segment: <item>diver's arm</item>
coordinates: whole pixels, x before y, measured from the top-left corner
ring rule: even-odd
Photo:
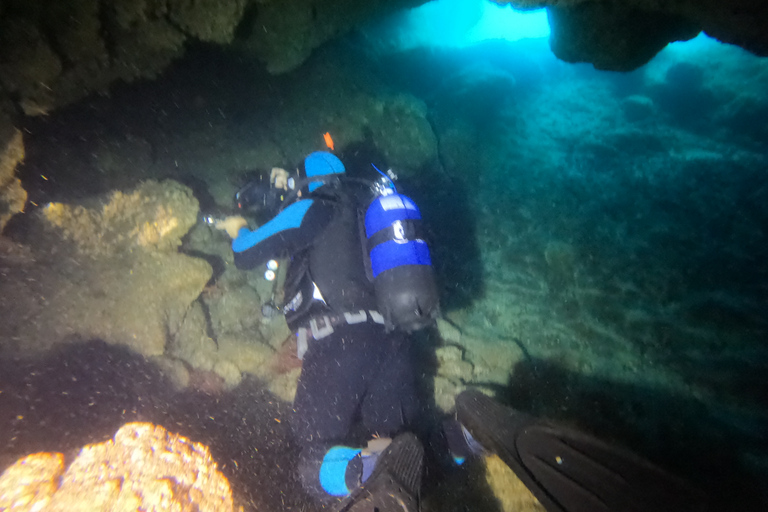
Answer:
[[[244,270],[250,269],[270,259],[276,258],[295,253],[309,247],[317,235],[327,224],[333,212],[332,206],[324,201],[305,199],[292,204],[286,208],[271,220],[253,232],[244,227],[240,229],[232,244],[236,267]]]

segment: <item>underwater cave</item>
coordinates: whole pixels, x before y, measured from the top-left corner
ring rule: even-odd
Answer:
[[[345,0],[85,1],[0,0],[0,475],[0,509],[44,510],[88,447],[110,440],[128,422],[160,426],[147,434],[154,440],[183,436],[167,453],[197,453],[211,474],[222,475],[229,494],[195,502],[180,475],[172,489],[179,502],[203,510],[322,510],[307,495],[296,476],[300,455],[291,431],[292,405],[302,367],[292,329],[264,306],[279,303],[291,254],[246,271],[235,265],[231,239],[215,223],[242,213],[254,231],[270,219],[240,210],[234,197],[278,168],[294,173],[313,151],[336,154],[353,180],[376,181],[388,169],[398,190],[419,205],[441,307],[436,323],[411,335],[429,422],[454,415],[457,394],[477,388],[503,404],[628,449],[692,485],[710,509],[765,510],[768,505],[768,344],[768,35],[768,10],[757,0],[740,0],[729,7],[705,2],[592,2],[414,0],[351,2]],[[545,511],[512,474],[482,457],[450,471],[426,471],[421,496],[423,511]],[[25,456],[50,451],[49,468],[24,485],[6,471]],[[128,499],[102,487],[93,511]]]

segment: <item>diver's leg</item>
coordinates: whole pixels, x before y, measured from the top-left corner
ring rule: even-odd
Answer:
[[[345,340],[341,328],[320,341],[311,341],[309,349],[305,355],[294,402],[294,416],[292,420],[292,427],[299,442],[303,444],[312,444],[340,440],[347,436],[362,399],[365,382],[359,369],[364,353]]]
[[[320,502],[328,502],[348,494],[350,490],[345,485],[346,464],[361,450],[346,445],[347,438],[360,406],[365,387],[363,376],[359,371],[360,359],[365,356],[364,352],[351,341],[342,326],[329,336],[320,340],[312,340],[304,357],[302,370],[294,403],[294,412],[291,422],[295,436],[302,448],[299,463],[299,476],[306,491]]]
[[[368,361],[367,373],[370,377],[361,411],[363,423],[372,434],[387,438],[413,427],[420,410],[416,375],[410,341],[400,332],[385,333],[379,326],[374,325],[368,336],[373,340],[371,351],[376,353],[376,359]]]
[[[360,494],[360,485],[381,487],[386,496],[391,496],[390,486],[397,481],[406,494],[400,501],[410,503],[416,499],[411,489],[416,474],[420,483],[423,450],[415,437],[409,434],[398,442],[393,442],[384,452],[393,462],[381,466],[382,454],[377,450],[362,450],[344,443],[358,412],[362,413],[363,422],[367,428],[384,436],[390,436],[402,430],[418,411],[412,365],[404,337],[386,335],[379,325],[359,324],[338,329],[334,340],[311,345],[306,355],[295,403],[294,430],[298,439],[303,445],[299,470],[305,489],[320,502],[326,503],[353,492],[355,503],[369,503],[370,494]],[[379,385],[382,375],[389,375],[389,384]],[[398,357],[392,357],[393,349]],[[411,466],[401,467],[405,462]]]

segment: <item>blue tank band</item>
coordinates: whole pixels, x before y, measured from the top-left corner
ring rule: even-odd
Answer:
[[[237,237],[233,240],[232,247],[233,251],[237,253],[243,252],[281,231],[294,228],[299,228],[307,211],[314,202],[311,198],[305,200],[301,200],[287,207],[274,218],[256,230],[252,231],[245,229],[241,229]]]
[[[343,446],[334,446],[326,452],[320,468],[319,477],[320,483],[324,491],[333,496],[346,496],[351,492],[347,487],[345,478],[347,466],[350,460],[356,457],[362,450],[360,449]]]
[[[425,241],[416,239],[418,240],[411,240],[405,243],[399,243],[393,240],[382,243],[376,246],[371,250],[370,255],[373,277],[376,278],[380,273],[393,268],[405,265],[431,265],[431,259],[429,249]]]
[[[399,194],[378,197],[369,207],[365,216],[365,229],[367,238],[371,237],[380,230],[390,226],[396,221],[409,219],[418,220],[422,218],[419,209],[411,199],[406,196]]]

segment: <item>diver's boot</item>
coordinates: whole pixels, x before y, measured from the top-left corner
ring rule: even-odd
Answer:
[[[374,469],[364,483],[333,508],[334,512],[417,512],[420,487],[424,462],[424,449],[416,436],[410,433],[404,433],[394,439],[382,454],[378,456]]]
[[[551,424],[499,404],[476,390],[466,390],[456,398],[457,418],[473,437],[486,449],[495,453],[509,466],[549,512],[689,512],[706,510],[705,497],[685,482],[629,451],[606,443],[581,432]]]

